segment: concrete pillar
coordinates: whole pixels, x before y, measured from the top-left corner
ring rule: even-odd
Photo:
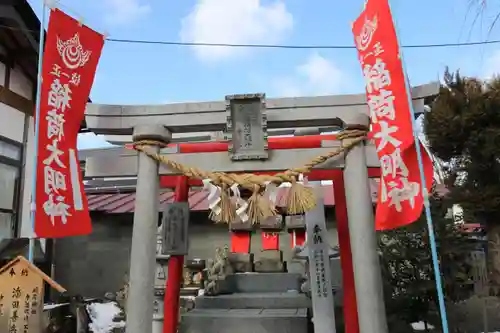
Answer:
[[[154,287],[156,260],[156,239],[158,226],[159,186],[159,176],[158,163],[143,153],[138,154],[138,169],[136,195],[130,264],[130,286],[127,303],[127,318],[126,333],[147,333],[152,332],[152,326],[154,299]],[[171,139],[171,134],[164,126],[152,125],[142,125],[134,128],[134,141],[145,140],[155,140],[167,143]],[[160,147],[150,147],[153,151],[158,151]]]
[[[350,150],[345,158],[344,179],[352,255],[359,324],[360,332],[383,333],[388,332],[385,310],[380,264],[377,248],[377,241],[374,223],[373,209],[367,168],[365,146],[360,144]],[[357,124],[368,126],[369,120],[367,116],[360,114]]]

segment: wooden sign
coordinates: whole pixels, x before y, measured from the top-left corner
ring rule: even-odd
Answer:
[[[242,95],[236,95],[226,96],[227,130],[231,136],[231,140],[229,146],[229,153],[232,160],[263,160],[268,158],[267,121],[265,101],[265,94],[244,94]]]
[[[15,259],[0,269],[0,332],[11,333],[38,333],[42,331],[42,319],[44,286],[44,282],[46,282],[61,293],[66,292],[64,288],[58,284],[23,257],[20,256]]]
[[[189,246],[188,241],[189,206],[188,202],[178,202],[174,203],[168,204],[164,212],[162,223],[162,255],[187,255]]]

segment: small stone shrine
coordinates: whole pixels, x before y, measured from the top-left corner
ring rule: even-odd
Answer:
[[[223,274],[231,269],[224,265],[224,261],[218,261],[212,266],[205,295],[196,297],[194,309],[183,314],[181,323],[180,332],[190,333],[201,332],[209,333],[213,332],[224,333],[234,332],[243,333],[267,333],[271,332],[280,333],[307,333],[309,328],[308,313],[312,302],[305,294],[300,292],[302,274],[286,273],[233,273]]]

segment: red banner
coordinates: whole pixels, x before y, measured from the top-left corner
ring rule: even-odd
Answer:
[[[377,230],[390,229],[409,224],[418,219],[422,212],[423,204],[423,198],[421,194],[421,182],[413,132],[409,100],[408,96],[411,92],[407,91],[405,78],[395,29],[389,5],[388,0],[368,0],[365,9],[360,16],[353,24],[352,28],[366,86],[366,91],[371,120],[371,137],[375,142],[379,158],[381,162],[381,179],[378,197],[375,223]],[[422,149],[427,190],[432,185],[433,175],[433,165],[424,148]]]
[[[57,9],[51,11],[43,60],[40,108],[39,129],[37,159],[37,172],[35,224],[34,228],[37,237],[50,238],[90,234],[92,228],[77,154],[77,137],[93,82],[97,66],[104,43],[104,37]]]

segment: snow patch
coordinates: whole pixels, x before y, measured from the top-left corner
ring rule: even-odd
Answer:
[[[89,314],[91,322],[89,325],[89,330],[94,333],[111,333],[114,328],[122,328],[126,326],[124,321],[115,322],[114,319],[120,314],[121,310],[116,303],[112,302],[108,303],[92,303],[87,305],[87,310]]]
[[[421,321],[419,322],[415,322],[411,324],[413,329],[417,331],[424,331],[425,329],[425,323]],[[434,326],[430,324],[427,324],[427,328],[430,329],[434,329]]]
[[[60,307],[69,305],[69,303],[63,303],[59,304],[44,304],[43,310],[45,311],[49,311]]]

